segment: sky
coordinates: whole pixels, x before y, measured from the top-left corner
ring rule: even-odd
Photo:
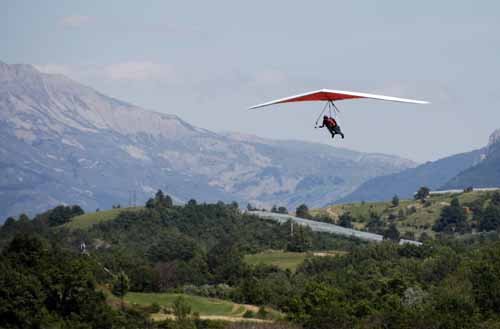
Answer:
[[[44,72],[60,73],[109,95],[155,111],[174,114],[194,125],[219,132],[232,131],[272,138],[313,141],[361,151],[395,154],[420,162],[432,160],[485,146],[491,132],[500,127],[500,1],[490,1],[291,1],[40,1],[0,0],[0,62],[32,64]],[[429,106],[365,100],[349,100],[336,103],[341,112],[338,120],[347,137],[343,140],[331,140],[326,130],[314,129],[314,123],[324,104],[314,102],[287,104],[260,110],[246,110],[250,106],[270,100],[322,88],[357,91],[431,101]]]

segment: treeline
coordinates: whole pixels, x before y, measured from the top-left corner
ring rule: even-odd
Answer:
[[[307,329],[346,328],[500,328],[500,244],[498,234],[472,235],[459,239],[444,235],[421,246],[406,245],[402,246],[389,242],[369,244],[324,233],[320,234],[296,225],[292,236],[289,223],[282,225],[242,213],[236,204],[198,204],[194,199],[183,206],[174,205],[169,197],[159,191],[142,210],[124,211],[114,220],[95,225],[91,229],[68,231],[61,226],[51,227],[47,213],[32,220],[23,217],[0,228],[0,240],[4,242],[0,264],[0,318],[8,319],[10,327],[36,328],[36,324],[55,322],[62,328],[112,328],[126,320],[138,327],[154,326],[140,314],[112,309],[106,305],[98,286],[109,287],[118,294],[126,293],[117,283],[116,277],[127,284],[127,290],[150,292],[175,291],[229,299],[237,302],[274,307],[286,313],[289,320]],[[334,257],[310,257],[294,272],[273,266],[248,266],[242,256],[267,249],[310,250],[347,250],[347,254]],[[496,203],[489,197],[479,207],[485,211]],[[83,241],[87,246],[85,252],[79,255],[78,246]],[[23,237],[25,233],[43,237],[43,241],[37,238]],[[159,326],[175,328],[176,324],[168,323]],[[196,326],[201,329],[206,323],[196,322]],[[458,207],[454,201],[449,207]]]
[[[170,197],[159,191],[154,197],[147,201],[143,209],[123,210],[114,220],[95,225],[87,230],[66,230],[62,225],[81,213],[78,206],[65,207],[59,206],[31,219],[22,214],[17,220],[11,218],[0,230],[0,245],[6,245],[15,234],[34,233],[58,244],[63,248],[77,252],[81,243],[85,242],[86,252],[103,267],[114,273],[124,273],[129,281],[131,291],[142,292],[161,292],[174,290],[185,290],[211,296],[243,300],[241,289],[245,278],[254,276],[253,269],[244,262],[244,255],[270,249],[297,251],[302,252],[312,250],[350,250],[362,242],[325,233],[316,233],[305,227],[294,225],[292,234],[291,223],[281,224],[242,213],[236,203],[198,204],[194,199],[182,206],[174,205]],[[107,281],[101,272],[96,274],[101,282]]]
[[[490,194],[485,194],[471,202],[460,204],[458,198],[453,198],[449,206],[444,207],[437,223],[433,226],[433,230],[437,232],[441,232],[445,234],[451,234],[458,233],[462,234],[471,232],[472,230],[484,232],[500,230],[500,192],[497,191]]]
[[[7,328],[118,328],[150,328],[150,323],[143,315],[126,309],[119,311],[113,309],[106,304],[105,296],[97,287],[95,273],[103,271],[92,259],[83,255],[78,256],[32,234],[16,236],[0,254],[0,328]]]
[[[188,285],[197,287],[209,285],[213,287],[227,285],[233,288],[237,287],[244,277],[251,275],[252,270],[243,260],[244,255],[271,249],[297,251],[320,250],[349,250],[361,242],[324,233],[316,233],[305,227],[295,225],[291,235],[291,223],[281,224],[242,213],[235,203],[198,204],[194,199],[183,206],[173,205],[170,198],[159,191],[154,198],[150,199],[143,210],[124,211],[115,220],[93,226],[89,231],[81,231],[72,233],[73,244],[78,244],[78,239],[87,241],[87,247],[96,258],[105,266],[114,271],[124,271],[129,277],[132,291],[157,292],[178,289]],[[228,297],[228,289],[215,289],[217,295]],[[230,289],[232,293],[238,289]]]
[[[410,245],[400,246],[388,243],[367,246],[354,251],[350,255],[333,258],[316,258],[308,260],[299,270],[297,274],[308,278],[293,288],[297,293],[284,308],[288,311],[290,318],[308,328],[477,328],[498,328],[500,324],[500,247],[497,235],[492,235],[496,241],[486,241],[473,243],[452,241],[428,244],[421,247]]]

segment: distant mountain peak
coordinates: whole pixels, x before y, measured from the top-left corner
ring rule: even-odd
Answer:
[[[0,217],[25,212],[34,213],[62,203],[79,204],[86,209],[105,208],[117,203],[125,205],[133,191],[142,202],[160,188],[178,200],[197,199],[201,201],[236,201],[263,206],[278,204],[294,207],[302,202],[312,206],[321,206],[348,193],[364,181],[375,176],[396,172],[408,168],[413,163],[395,156],[363,153],[310,142],[272,140],[240,134],[221,134],[193,126],[174,115],[153,112],[111,97],[63,76],[43,73],[31,65],[1,63],[0,68],[0,172],[6,174],[0,176]]]
[[[488,147],[492,146],[494,144],[498,144],[496,143],[500,142],[500,129],[497,129],[490,135],[489,140]]]

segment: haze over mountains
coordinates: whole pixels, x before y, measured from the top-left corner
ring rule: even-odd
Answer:
[[[311,206],[323,206],[347,195],[368,179],[397,172],[415,166],[412,161],[389,155],[361,153],[320,144],[294,141],[277,141],[236,134],[220,134],[192,126],[176,116],[144,110],[137,106],[109,97],[60,75],[42,74],[31,65],[10,65],[0,62],[0,219],[23,212],[37,213],[61,203],[80,204],[84,209],[110,208],[112,204],[127,205],[131,192],[136,194],[139,204],[160,188],[180,202],[193,198],[203,201],[226,201],[251,202],[257,205],[279,204],[293,207],[303,202]]]

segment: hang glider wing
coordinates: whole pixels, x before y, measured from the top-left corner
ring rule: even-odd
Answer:
[[[400,98],[388,96],[371,94],[358,92],[334,90],[324,89],[306,93],[284,98],[264,103],[250,107],[249,109],[254,109],[276,104],[306,101],[337,101],[349,99],[355,99],[364,98],[407,103],[422,104],[428,104],[428,102],[424,101],[409,99]]]

